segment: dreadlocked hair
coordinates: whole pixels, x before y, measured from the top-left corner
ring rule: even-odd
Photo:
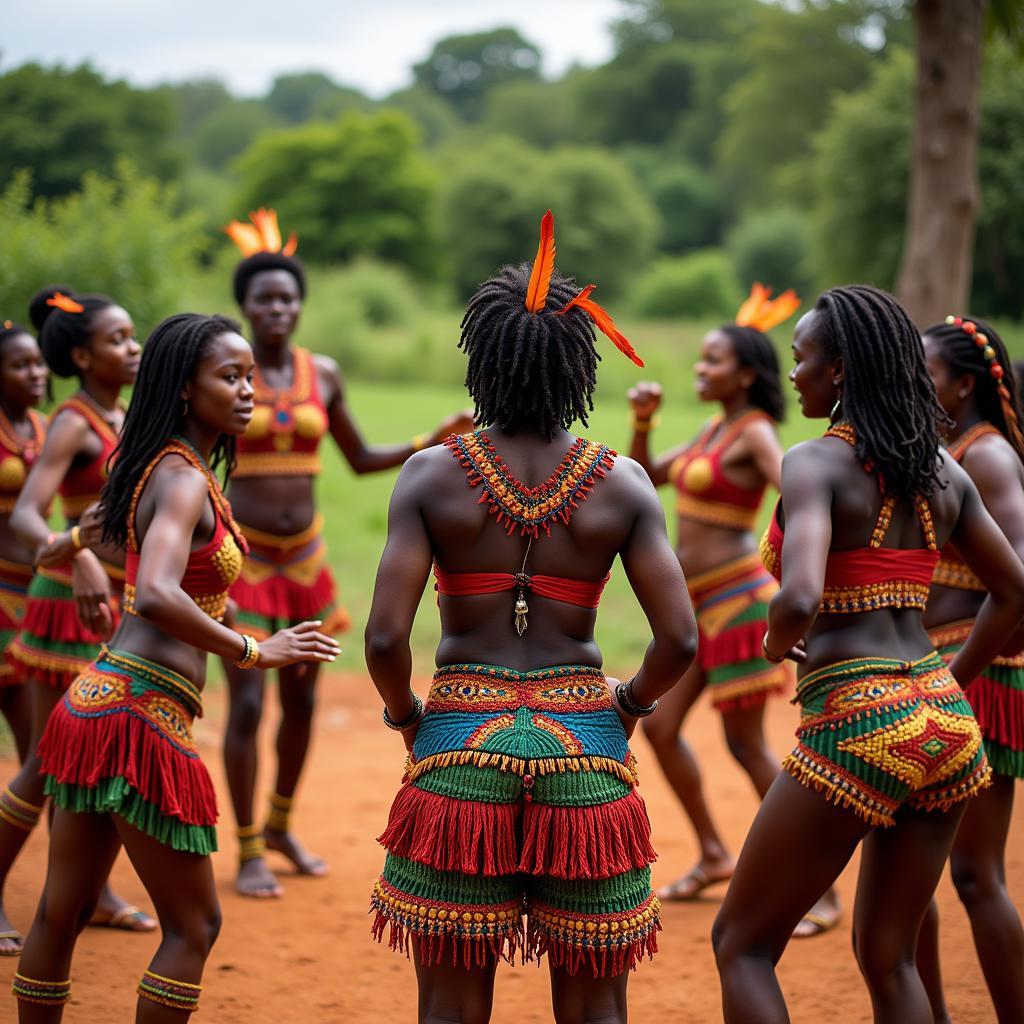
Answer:
[[[748,397],[751,404],[765,412],[778,423],[784,422],[785,410],[778,357],[774,346],[769,337],[761,331],[753,327],[728,324],[719,329],[729,338],[735,355],[741,367],[753,369],[756,375],[754,381],[748,391]]]
[[[830,358],[842,358],[844,365],[842,392],[843,417],[855,428],[857,457],[883,481],[887,493],[911,501],[918,495],[929,497],[936,486],[939,463],[939,426],[949,422],[937,399],[924,359],[920,335],[907,314],[891,294],[865,284],[831,288],[820,295],[815,305],[817,327]]]
[[[94,315],[100,311],[118,304],[112,298],[98,294],[77,294],[67,285],[54,285],[43,289],[36,293],[30,301],[28,309],[30,319],[39,333],[39,344],[45,360],[53,374],[61,378],[81,377],[81,372],[72,359],[72,350],[76,348],[87,348],[90,344]],[[47,304],[47,300],[52,298],[59,293],[75,301],[85,308],[82,313],[70,313]]]
[[[975,380],[974,396],[980,416],[1001,431],[1024,463],[1024,435],[1022,431],[1022,412],[1012,363],[1004,343],[992,326],[983,320],[965,315],[960,323],[941,323],[928,328],[923,334],[937,341],[941,349],[941,356],[955,376],[972,375]],[[961,323],[972,323],[976,329],[973,334],[965,330]],[[986,342],[980,346],[975,339],[979,334],[984,336]],[[993,376],[992,369],[999,366],[999,376]],[[985,349],[991,349],[993,356],[989,358]]]
[[[101,494],[102,540],[124,547],[127,543],[128,518],[135,490],[146,468],[180,427],[183,413],[182,392],[215,338],[226,333],[240,333],[240,325],[228,317],[185,313],[166,318],[152,332],[144,348],[139,373],[117,447],[111,458],[110,474]],[[225,465],[225,480],[235,464],[235,437],[225,434],[218,438],[211,453],[210,464],[212,469]]]
[[[556,314],[580,291],[573,280],[553,271],[545,309],[538,313],[529,313],[524,304],[532,267],[527,263],[502,268],[495,276],[482,284],[471,298],[461,325],[459,347],[469,356],[465,383],[475,404],[475,421],[511,432],[530,431],[552,440],[560,428],[567,429],[578,420],[586,427],[593,402],[598,355],[592,321],[582,310],[575,308],[564,315]]]
[[[291,274],[296,281],[301,299],[305,300],[307,289],[307,279],[303,263],[295,257],[278,252],[264,252],[256,253],[240,261],[235,270],[233,280],[233,294],[239,306],[244,304],[250,280],[258,273],[275,270],[282,270]]]

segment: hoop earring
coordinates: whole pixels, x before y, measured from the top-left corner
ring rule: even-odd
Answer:
[[[829,414],[830,423],[835,423],[840,418],[842,405],[842,394],[840,392]]]
[[[187,417],[189,410],[189,406],[188,401],[183,399],[183,409],[181,414],[181,418]]]

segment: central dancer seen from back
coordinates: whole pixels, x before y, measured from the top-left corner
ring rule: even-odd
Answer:
[[[536,263],[504,268],[477,290],[467,310],[460,344],[469,357],[467,383],[485,430],[448,439],[447,447],[414,455],[398,478],[367,631],[367,664],[385,703],[385,723],[401,731],[411,756],[382,841],[389,853],[374,892],[375,933],[416,958],[420,1022],[489,1020],[497,959],[548,954],[556,1021],[625,1021],[627,971],[655,949],[660,907],[650,887],[650,830],[626,737],[676,682],[695,654],[696,627],[679,564],[668,541],[661,506],[643,468],[603,446],[568,433],[576,419],[586,424],[596,377],[595,323],[634,361],[640,361],[604,311],[553,269],[553,226],[550,213],[544,218]],[[605,678],[593,632],[599,598],[617,555],[650,623],[653,637],[639,670],[626,684]],[[435,675],[425,709],[411,689],[410,629],[432,566],[437,580],[442,630]]]

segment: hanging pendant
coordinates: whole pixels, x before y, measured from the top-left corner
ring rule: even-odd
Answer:
[[[524,591],[520,589],[515,606],[515,626],[518,634],[521,638],[527,627],[527,615],[529,610],[525,598]]]

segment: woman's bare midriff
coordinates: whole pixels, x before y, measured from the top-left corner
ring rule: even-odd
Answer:
[[[807,661],[798,667],[798,676],[841,661],[858,658],[889,658],[901,661],[914,661],[924,657],[934,650],[922,621],[922,611],[915,609],[882,609],[877,611],[852,614],[820,614],[815,620],[806,637]]]
[[[265,476],[231,479],[227,495],[235,518],[239,523],[259,531],[278,536],[288,536],[301,533],[313,523],[316,512],[314,497],[314,478],[307,476]]]
[[[757,550],[757,543],[753,534],[748,530],[739,530],[711,525],[678,516],[677,553],[684,572],[689,578],[717,568],[729,562],[746,556]]]

